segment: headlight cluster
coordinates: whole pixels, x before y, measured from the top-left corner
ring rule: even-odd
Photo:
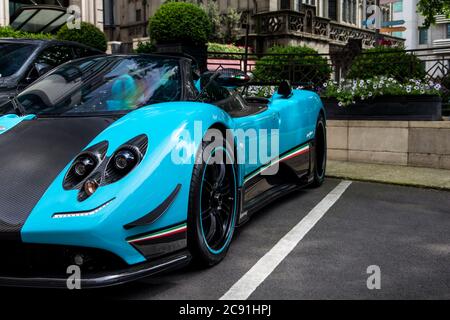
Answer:
[[[69,169],[64,179],[63,187],[67,190],[80,190],[78,199],[82,201],[86,199],[94,193],[101,186],[113,183],[121,179],[131,172],[141,161],[147,150],[148,144],[148,139],[146,135],[140,135],[121,146],[109,157],[105,156],[109,145],[107,141],[102,142],[93,146],[86,150],[76,157],[72,165]]]

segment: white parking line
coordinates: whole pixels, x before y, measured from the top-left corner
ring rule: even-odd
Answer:
[[[289,254],[299,243],[304,237],[317,223],[325,214],[339,199],[351,184],[351,181],[343,181],[332,191],[314,208],[264,256],[239,280],[236,282],[226,294],[222,296],[220,300],[246,300]]]

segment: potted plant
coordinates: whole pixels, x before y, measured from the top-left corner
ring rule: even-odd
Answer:
[[[331,81],[324,84],[320,92],[329,119],[342,120],[430,120],[434,121],[442,119],[442,114],[441,85],[430,81],[425,81],[418,79],[410,79],[403,83],[392,77],[381,76],[370,79],[345,80],[338,83]]]
[[[160,7],[149,22],[149,32],[151,40],[155,43],[157,52],[164,53],[186,53],[194,57],[198,62],[202,71],[207,70],[207,43],[211,33],[212,27],[210,19],[202,8],[194,4],[182,2],[167,2]]]

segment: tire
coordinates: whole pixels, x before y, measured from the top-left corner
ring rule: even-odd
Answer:
[[[315,152],[314,157],[314,168],[313,166],[314,179],[311,187],[320,187],[323,183],[325,179],[327,163],[327,135],[325,117],[321,114],[317,122],[314,143],[314,147]]]
[[[233,151],[222,137],[221,141],[214,140],[215,147],[209,142],[203,142],[197,156],[192,176],[189,199],[188,230],[188,248],[193,258],[194,264],[204,267],[211,267],[222,261],[227,253],[233,236],[237,218],[238,204],[237,174]],[[212,163],[211,158],[220,153],[227,159],[227,163]]]

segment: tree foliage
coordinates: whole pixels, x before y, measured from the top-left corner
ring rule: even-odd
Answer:
[[[444,15],[450,18],[450,0],[420,0],[417,4],[417,8],[418,12],[422,14],[425,18],[424,23],[424,27],[428,27],[435,22],[435,15]]]
[[[278,54],[265,56],[256,62],[254,73],[255,78],[259,81],[272,82],[278,82],[282,80],[289,80],[307,85],[320,86],[330,78],[331,68],[325,58],[319,55],[317,51],[311,48],[304,46],[274,46],[268,50],[267,54]]]
[[[38,39],[47,40],[52,39],[55,37],[54,36],[50,34],[38,33],[30,33],[22,31],[19,31],[15,30],[9,26],[3,26],[5,27],[0,27],[0,38],[12,38],[33,39]]]
[[[423,79],[426,74],[424,66],[420,59],[414,55],[408,53],[402,48],[396,48],[380,46],[374,48],[368,49],[354,59],[346,78],[353,79],[370,79],[376,76],[383,76],[392,77],[401,82],[408,80],[412,78],[417,79]]]
[[[69,29],[66,24],[58,31],[57,35],[57,39],[61,40],[78,42],[85,45],[99,50],[105,52],[107,48],[107,40],[105,34],[98,28],[92,24],[85,22],[81,22],[81,29]]]
[[[199,6],[191,3],[170,1],[163,4],[150,19],[149,24],[149,33],[152,40],[159,44],[169,44],[178,43],[192,45],[202,45],[207,43],[212,31],[211,22],[206,13]]]

